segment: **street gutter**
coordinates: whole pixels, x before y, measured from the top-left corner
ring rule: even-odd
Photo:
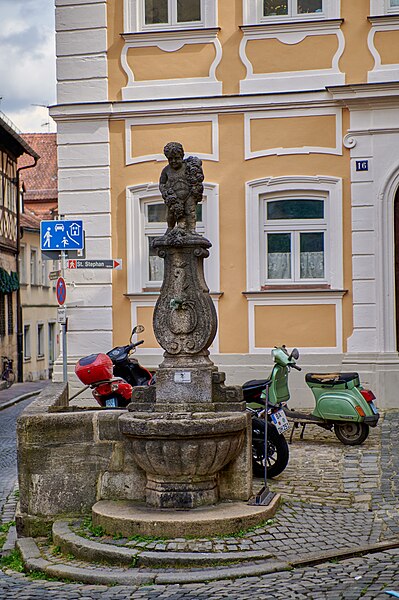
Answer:
[[[2,404],[0,404],[0,411],[3,410],[20,402],[31,397],[36,396],[40,394],[42,390],[38,390],[30,392],[29,392],[8,401]]]

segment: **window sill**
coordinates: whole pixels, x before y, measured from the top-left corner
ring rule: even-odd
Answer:
[[[321,290],[331,290],[331,286],[328,284],[269,284],[267,285],[261,286],[261,291],[282,291],[286,290],[290,291],[294,291]]]
[[[200,42],[210,38],[216,38],[220,30],[220,27],[205,28],[201,26],[197,28],[166,29],[160,30],[147,30],[138,32],[124,33],[121,34],[125,42],[140,45],[140,42],[148,43],[149,41],[159,44],[163,42],[168,43],[178,40],[190,39],[191,40],[196,39]]]
[[[387,13],[382,15],[370,16],[369,15],[368,20],[373,26],[377,25],[382,26],[387,25],[387,26],[391,25],[395,23],[399,23],[399,12],[397,13]]]
[[[43,354],[37,356],[37,361],[43,361],[45,359],[45,355]]]
[[[156,299],[159,297],[160,291],[159,289],[150,290],[146,289],[145,291],[134,293],[126,293],[123,295],[132,301],[140,301],[146,299]],[[223,294],[223,292],[217,291],[218,292],[210,291],[209,293],[212,298],[220,298]]]
[[[31,357],[24,357],[23,362],[26,363],[32,362],[31,361]]]
[[[323,30],[339,29],[345,20],[341,19],[331,19],[319,18],[321,19],[303,20],[305,19],[291,20],[272,20],[254,24],[241,25],[240,28],[244,34],[255,34],[262,35],[262,33],[270,33],[276,30],[280,31],[284,30],[284,32],[293,31],[297,32],[302,31],[306,31],[318,29]]]
[[[266,296],[270,294],[297,294],[316,293],[322,295],[331,295],[344,297],[343,296],[349,291],[344,289],[331,289],[330,287],[314,286],[287,286],[281,287],[273,286],[257,291],[245,291],[241,293],[248,299],[262,296]]]

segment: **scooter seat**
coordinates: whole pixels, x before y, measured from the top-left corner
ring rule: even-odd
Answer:
[[[253,399],[260,395],[270,383],[272,381],[269,379],[265,379],[261,380],[251,380],[244,383],[242,387],[243,391],[244,399],[245,400]]]
[[[305,380],[307,383],[324,384],[344,384],[359,378],[359,374],[355,372],[349,373],[342,372],[340,373],[321,373],[317,374],[313,373],[307,373],[305,376]]]

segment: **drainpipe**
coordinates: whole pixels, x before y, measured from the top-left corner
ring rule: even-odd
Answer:
[[[17,381],[22,383],[23,379],[23,317],[22,310],[20,286],[19,285],[17,292]],[[16,264],[18,276],[18,280],[20,281],[20,270],[19,261],[21,236],[20,219],[20,173],[22,170],[35,167],[39,159],[39,156],[33,156],[34,160],[33,164],[17,168],[16,180],[17,198],[16,206],[17,208],[17,257]]]

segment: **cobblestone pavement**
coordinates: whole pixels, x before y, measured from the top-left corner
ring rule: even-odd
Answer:
[[[299,433],[295,431],[289,466],[270,486],[284,496],[284,504],[270,524],[238,538],[224,538],[196,541],[176,540],[140,543],[148,549],[166,549],[178,551],[230,551],[252,549],[267,549],[282,559],[304,558],[308,555],[331,550],[338,550],[385,540],[398,540],[399,516],[397,505],[399,494],[399,456],[397,452],[399,432],[399,413],[388,413],[363,446],[351,448],[343,446],[332,433],[316,428],[306,428],[304,440],[299,440]],[[307,598],[312,599],[343,599],[347,600],[388,598],[385,590],[399,590],[399,550],[395,549],[366,556],[261,576],[206,583],[206,568],[203,569],[204,582],[190,585],[157,585],[137,587],[115,586],[110,587],[35,580],[8,571],[0,572],[0,599],[102,600],[139,598],[148,599],[164,599],[228,598],[244,600],[259,592],[269,599]],[[3,517],[12,510],[13,494],[12,459],[8,471],[8,502],[3,501]],[[0,412],[0,432],[3,428],[4,417],[10,424],[17,413],[9,409]],[[3,466],[0,457],[0,481],[3,482]],[[113,543],[131,545],[127,540],[118,540]]]

